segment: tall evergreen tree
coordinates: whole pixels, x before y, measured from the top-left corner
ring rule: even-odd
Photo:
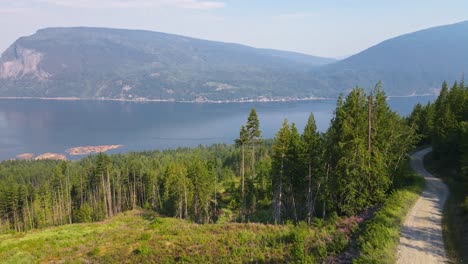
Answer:
[[[242,205],[241,212],[241,221],[244,222],[245,220],[246,198],[245,200],[245,150],[246,146],[249,142],[249,135],[247,130],[245,126],[241,126],[239,138],[235,141],[237,146],[241,146],[241,201]]]
[[[283,201],[284,185],[287,180],[285,177],[285,164],[290,143],[291,134],[289,126],[287,119],[285,119],[282,126],[276,135],[274,140],[272,162],[273,184],[274,192],[273,215],[273,219],[276,224],[282,224],[282,212],[284,208]]]
[[[303,150],[304,157],[304,161],[306,165],[307,169],[306,186],[307,186],[306,195],[306,207],[307,211],[306,215],[307,223],[310,224],[315,210],[315,203],[317,199],[319,192],[321,184],[319,177],[319,171],[321,154],[320,143],[320,137],[316,126],[314,116],[312,112],[309,117],[301,138]],[[313,193],[315,190],[315,195]]]
[[[255,170],[255,166],[256,156],[255,154],[256,146],[261,143],[261,133],[259,120],[255,108],[252,108],[249,115],[246,126],[245,127],[247,132],[248,140],[251,150],[251,175],[248,186],[249,192],[249,198],[248,196],[250,211],[251,213],[255,211],[256,206],[255,187],[255,177],[256,179]]]

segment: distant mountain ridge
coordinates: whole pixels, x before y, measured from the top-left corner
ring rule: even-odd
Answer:
[[[360,53],[340,61],[291,52],[254,48],[238,44],[210,41],[151,31],[83,27],[71,28],[48,28],[39,30],[31,36],[18,38],[0,57],[0,97],[64,97],[142,100],[206,101],[293,99],[317,97],[334,97],[356,86],[371,88],[381,79],[388,95],[400,95],[434,93],[443,80],[453,81],[461,78],[462,74],[468,71],[468,21],[455,24],[432,28],[400,36],[383,42]]]
[[[387,40],[339,62],[325,66],[317,73],[319,78],[326,82],[326,87],[342,87],[353,88],[349,85],[357,85],[368,88],[374,86],[378,81],[382,81],[385,89],[390,93],[396,95],[421,94],[437,92],[443,81],[453,82],[455,80],[460,80],[468,70],[468,20],[455,24],[435,27],[403,35]]]
[[[181,36],[147,31],[97,28],[50,28],[40,30],[32,36],[20,38],[3,53],[0,62],[0,96],[29,96],[132,99],[139,98],[170,100],[208,100],[268,97],[284,97],[291,93],[284,88],[295,82],[293,92],[305,91],[300,96],[310,96],[314,94],[307,91],[309,82],[300,80],[308,78],[307,69],[333,62],[333,60],[296,53],[253,48],[237,44],[208,41]]]

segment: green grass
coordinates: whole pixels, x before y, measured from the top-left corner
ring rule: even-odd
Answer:
[[[444,212],[442,221],[443,235],[448,256],[453,263],[468,263],[468,197],[466,194],[465,185],[460,181],[456,171],[454,168],[444,168],[439,161],[433,159],[432,155],[430,154],[425,157],[424,162],[426,169],[435,176],[441,178],[448,186],[450,190],[450,194],[444,207]]]
[[[297,226],[289,225],[239,224],[235,223],[200,225],[177,219],[159,217],[153,213],[142,211],[129,211],[99,223],[75,224],[36,230],[23,233],[0,234],[0,258],[2,263],[42,263],[47,262],[84,263],[172,263],[176,262],[189,263],[263,263],[267,262],[282,263],[288,262],[305,263],[322,262],[328,256],[338,253],[348,245],[350,234],[358,228],[358,223],[345,219],[338,218],[325,222],[317,219],[312,227],[301,223]]]
[[[425,185],[425,180],[421,177],[416,175],[408,166],[401,177],[401,188],[398,188],[387,197],[381,209],[376,214],[374,218],[365,225],[365,230],[358,240],[358,245],[360,254],[359,258],[355,259],[353,263],[395,263],[400,234],[400,229],[408,212],[417,200]]]

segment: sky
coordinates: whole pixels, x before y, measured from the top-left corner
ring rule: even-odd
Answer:
[[[142,29],[177,34],[211,40],[238,43],[261,48],[269,48],[299,52],[323,57],[341,58],[354,54],[387,39],[426,28],[468,20],[468,1],[464,0],[0,0],[0,51],[2,52],[19,37],[29,35],[42,28],[51,27],[86,26],[137,29]]]

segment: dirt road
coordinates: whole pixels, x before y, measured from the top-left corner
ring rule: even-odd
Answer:
[[[444,204],[449,192],[447,187],[440,179],[436,178],[426,171],[423,165],[423,157],[432,150],[427,148],[412,154],[411,167],[426,179],[426,187],[421,196],[416,203],[407,216],[401,231],[400,240],[400,244],[398,248],[398,258],[397,263],[402,264],[414,264],[419,263],[423,264],[440,263],[448,263],[445,251],[441,225],[443,208]]]

